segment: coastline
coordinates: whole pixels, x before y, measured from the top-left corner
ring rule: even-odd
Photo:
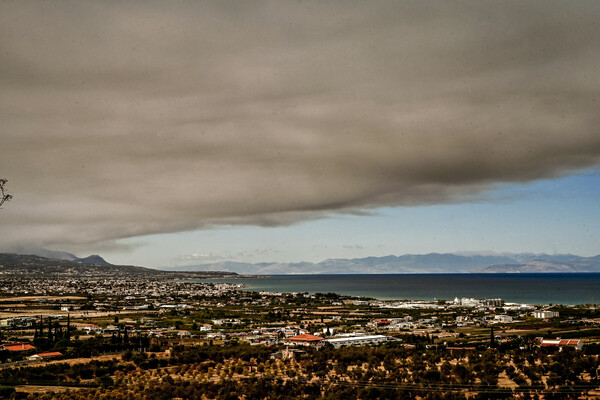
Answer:
[[[425,300],[430,301],[443,300],[450,301],[457,297],[490,298],[501,298],[507,302],[526,304],[562,304],[567,305],[594,304],[594,298],[600,291],[600,273],[466,273],[460,274],[372,274],[360,275],[356,274],[316,275],[267,275],[226,278],[202,279],[198,282],[231,283],[238,283],[242,280],[245,287],[241,290],[252,291],[261,291],[281,293],[306,292],[311,294],[332,292],[342,295],[373,298],[379,300]]]

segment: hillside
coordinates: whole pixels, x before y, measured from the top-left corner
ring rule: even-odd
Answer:
[[[111,264],[98,255],[91,255],[87,257],[79,257],[69,252],[61,251],[57,251],[40,248],[21,247],[17,247],[13,249],[14,254],[25,255],[33,255],[45,258],[61,260],[73,261],[86,264]]]
[[[135,275],[158,276],[167,274],[179,277],[187,276],[191,273],[176,271],[165,271],[137,266],[121,265],[114,265],[108,263],[98,256],[91,256],[87,258],[87,263],[83,261],[75,261],[43,257],[34,255],[22,255],[11,253],[0,253],[0,274],[14,274],[40,276],[57,275],[64,275],[72,277],[83,276],[109,276],[111,277],[129,275]],[[192,273],[195,278],[228,276],[237,274],[231,272],[211,271],[201,271]],[[91,262],[97,260],[100,262]]]
[[[105,262],[91,263],[86,263],[75,261],[42,257],[34,255],[20,255],[12,253],[0,253],[0,272],[5,273],[42,274],[96,275],[115,274],[136,274],[134,275],[146,274],[150,275],[159,273],[160,271],[134,266],[125,266],[109,264]]]

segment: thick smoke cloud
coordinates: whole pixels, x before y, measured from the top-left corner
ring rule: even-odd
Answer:
[[[592,1],[344,2],[151,2],[147,1],[99,2],[77,1],[2,2],[0,6],[0,173],[15,199],[1,211],[0,235],[5,245],[28,242],[41,245],[113,244],[116,239],[146,234],[182,231],[221,224],[283,225],[342,212],[366,212],[375,207],[462,201],[501,182],[525,182],[600,165],[600,74],[600,2]]]

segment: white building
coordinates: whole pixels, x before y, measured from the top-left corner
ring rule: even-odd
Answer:
[[[382,335],[371,335],[369,336],[364,336],[348,337],[327,339],[326,341],[331,344],[336,348],[347,346],[356,346],[375,345],[380,344],[386,342],[392,338]]]
[[[394,330],[411,329],[415,329],[417,325],[412,322],[397,322],[399,323],[392,324],[387,327],[388,330]]]
[[[83,331],[87,333],[92,334],[102,331],[102,329],[101,327],[94,324],[90,324],[83,327],[82,328]]]
[[[513,321],[513,317],[508,315],[495,315],[494,317],[494,321],[501,323],[512,323]]]
[[[582,350],[583,346],[583,342],[579,339],[544,339],[538,336],[534,341],[538,346],[543,347],[558,347],[561,349],[564,347],[571,347],[577,350]]]
[[[557,317],[559,316],[559,312],[555,311],[542,310],[540,311],[535,311],[533,314],[534,318],[543,319],[547,319]]]

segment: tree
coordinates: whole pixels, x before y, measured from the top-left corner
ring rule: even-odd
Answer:
[[[11,386],[0,386],[0,398],[12,398],[12,396],[16,391],[15,387]]]
[[[1,192],[0,199],[0,205],[1,207],[3,203],[10,200],[13,196],[5,192],[5,185],[7,182],[7,180],[3,178],[0,178],[0,194]]]

